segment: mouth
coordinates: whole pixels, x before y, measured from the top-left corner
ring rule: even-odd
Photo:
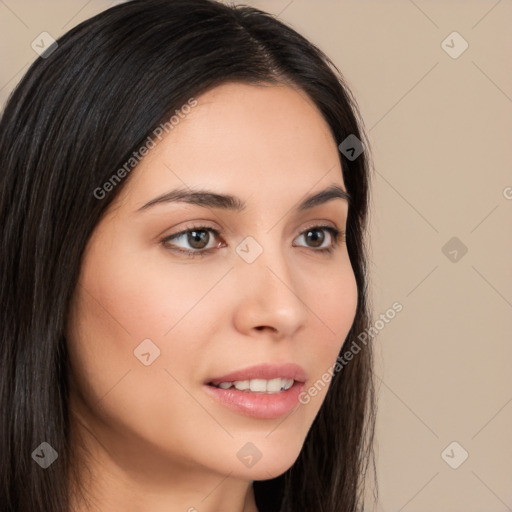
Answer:
[[[225,390],[234,385],[239,390],[250,390],[256,392],[262,392],[266,391],[268,386],[268,391],[278,391],[282,387],[291,387],[290,381],[299,382],[305,382],[307,379],[307,375],[304,369],[299,365],[292,363],[288,363],[279,365],[264,363],[228,373],[224,375],[207,380],[206,383],[217,387],[222,386]]]
[[[283,392],[291,388],[296,381],[294,379],[282,378],[278,377],[270,380],[261,379],[239,380],[233,382],[227,381],[222,382],[217,385],[210,382],[208,385],[219,388],[224,390],[233,389],[244,392],[257,393],[264,393],[271,394]]]
[[[238,413],[260,419],[270,419],[279,417],[289,413],[298,405],[298,398],[307,379],[305,371],[299,366],[294,364],[278,365],[265,364],[248,368],[219,377],[207,380],[203,386],[210,397]]]

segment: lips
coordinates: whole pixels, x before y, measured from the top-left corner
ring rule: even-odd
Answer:
[[[206,380],[206,384],[217,386],[222,383],[240,381],[250,381],[254,379],[260,379],[269,380],[278,378],[285,379],[292,379],[296,382],[302,383],[307,380],[307,375],[304,369],[298,365],[290,363],[280,365],[270,364],[263,364],[249,367],[239,370],[217,377]]]
[[[254,366],[209,379],[205,382],[203,387],[206,394],[218,404],[222,405],[239,414],[259,419],[275,419],[291,413],[293,409],[299,405],[299,395],[303,390],[308,377],[304,369],[295,364],[290,363],[281,365],[265,364]],[[266,381],[270,383],[274,380],[284,383],[280,391],[275,389],[269,390],[269,383],[266,392],[252,390],[255,383],[257,388]],[[240,390],[236,387],[247,387],[248,383],[252,384],[249,389]],[[223,384],[235,384],[235,386],[219,387]]]

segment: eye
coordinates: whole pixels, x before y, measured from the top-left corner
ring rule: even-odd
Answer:
[[[214,240],[220,237],[219,231],[209,226],[195,226],[163,238],[160,242],[168,249],[191,256],[203,256],[215,249],[225,246],[224,242]],[[303,238],[305,241],[305,245],[294,242],[293,246],[304,246],[312,249],[316,252],[327,253],[331,252],[340,242],[345,233],[331,226],[314,226],[303,231],[296,240]]]
[[[187,253],[191,255],[196,255],[222,245],[222,242],[215,243],[215,237],[219,237],[219,232],[213,228],[206,226],[196,226],[169,236],[162,240],[163,244],[179,252]]]
[[[330,252],[340,243],[340,239],[344,233],[336,228],[329,226],[314,226],[302,232],[300,236],[296,240],[303,238],[306,242],[306,246],[314,249],[320,252]]]

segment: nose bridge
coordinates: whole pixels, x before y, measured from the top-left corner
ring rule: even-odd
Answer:
[[[267,234],[258,235],[259,241],[254,237],[250,236],[243,240],[236,249],[239,259],[236,264],[238,275],[244,289],[237,313],[240,324],[246,329],[268,327],[279,332],[283,335],[290,335],[306,321],[307,309],[299,294],[287,254],[280,242],[276,240],[275,235]]]

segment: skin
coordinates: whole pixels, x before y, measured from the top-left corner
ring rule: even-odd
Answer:
[[[143,159],[93,233],[86,250],[72,304],[67,333],[72,369],[71,405],[73,442],[87,450],[89,472],[82,471],[80,479],[94,510],[138,512],[257,512],[251,482],[279,476],[294,463],[328,390],[326,385],[306,406],[298,403],[292,414],[275,419],[257,419],[237,413],[208,396],[202,387],[207,379],[259,363],[297,363],[307,371],[306,390],[332,366],[355,317],[357,298],[356,283],[343,236],[331,253],[321,253],[307,232],[314,226],[327,225],[345,231],[349,204],[339,197],[301,213],[296,208],[305,196],[337,185],[345,190],[336,142],[322,116],[306,94],[287,85],[251,85],[229,82],[198,97],[198,105]],[[163,203],[138,211],[144,204],[166,192],[182,186],[238,196],[247,206],[240,212],[183,203]],[[209,254],[192,257],[173,251],[173,247],[197,252],[184,235],[165,244],[161,240],[185,229],[205,225],[220,231],[220,236],[210,233]],[[264,249],[261,255],[249,265],[234,249],[249,235]],[[161,354],[147,367],[133,353],[144,339],[151,339]],[[236,453],[249,441],[263,454],[260,460],[250,468],[241,463]],[[334,245],[330,233],[322,229],[316,236],[323,236],[322,247]],[[76,503],[72,511],[87,511],[84,503]]]

